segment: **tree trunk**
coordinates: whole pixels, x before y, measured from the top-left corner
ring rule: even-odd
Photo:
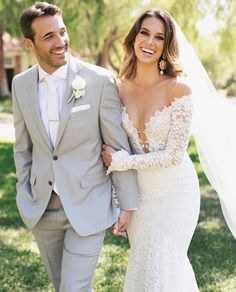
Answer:
[[[3,42],[3,29],[0,28],[0,98],[5,96],[9,95],[9,93],[7,81],[6,73],[4,65],[4,59]]]
[[[98,54],[97,58],[96,65],[106,68],[109,61],[109,51],[112,45],[116,38],[117,29],[116,27],[104,41],[104,45],[101,52]]]

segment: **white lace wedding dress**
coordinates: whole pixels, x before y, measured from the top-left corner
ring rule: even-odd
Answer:
[[[144,153],[143,146],[139,138],[138,131],[134,126],[125,108],[123,108],[122,119],[124,127],[130,139],[131,144],[136,155],[129,155],[125,150],[117,151],[113,156],[109,171],[132,169],[137,169],[138,181],[140,192],[140,207],[135,213],[128,231],[130,243],[130,252],[124,287],[124,292],[194,292],[198,289],[192,267],[187,256],[187,251],[197,223],[200,204],[200,196],[198,180],[195,170],[186,150],[189,139],[192,116],[192,103],[189,95],[174,100],[171,105],[155,113],[146,124],[145,133],[147,140],[149,153]]]

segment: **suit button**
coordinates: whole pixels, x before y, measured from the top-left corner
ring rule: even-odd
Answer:
[[[53,183],[52,182],[52,181],[48,181],[48,183],[51,187]]]
[[[53,156],[53,160],[58,160],[58,156],[54,155],[56,156]]]

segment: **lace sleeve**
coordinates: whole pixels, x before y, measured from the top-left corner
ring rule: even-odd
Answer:
[[[112,155],[112,161],[110,167],[108,168],[108,172],[115,171],[123,171],[129,169],[143,169],[148,168],[167,167],[172,165],[176,165],[180,163],[188,145],[190,133],[190,129],[192,118],[192,112],[193,108],[192,103],[190,96],[185,96],[187,97],[178,98],[173,101],[172,106],[171,120],[169,132],[167,140],[167,144],[165,150],[159,150],[143,154],[131,155],[125,150],[121,150],[116,152]]]

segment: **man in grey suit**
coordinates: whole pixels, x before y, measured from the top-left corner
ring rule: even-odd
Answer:
[[[125,133],[121,126],[121,111],[120,104],[113,78],[109,72],[104,69],[79,61],[67,53],[69,40],[59,7],[43,2],[38,2],[26,9],[21,16],[21,26],[24,36],[24,42],[27,49],[35,54],[38,64],[15,77],[12,86],[15,133],[16,137],[14,149],[14,156],[18,181],[17,186],[17,205],[24,222],[32,231],[36,239],[44,264],[56,290],[68,292],[79,291],[91,291],[91,280],[96,266],[106,229],[114,225],[118,234],[123,234],[131,219],[133,210],[137,209],[137,186],[135,174],[131,171],[121,172],[113,172],[112,177],[121,208],[118,220],[117,213],[112,200],[110,175],[106,176],[106,171],[100,155],[103,142],[117,149],[126,148],[129,152],[129,144]]]

